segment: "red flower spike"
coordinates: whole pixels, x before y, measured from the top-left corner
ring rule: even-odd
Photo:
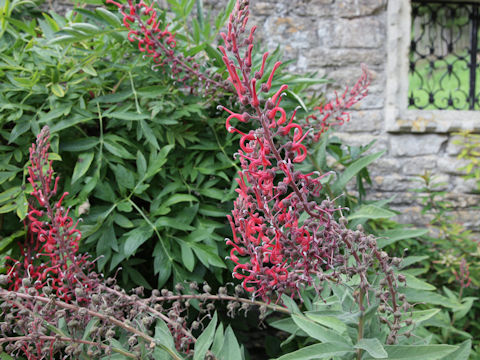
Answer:
[[[241,169],[237,181],[240,187],[236,190],[238,194],[232,213],[228,218],[233,234],[233,240],[227,240],[227,245],[231,246],[230,259],[235,264],[233,276],[242,281],[243,288],[266,301],[271,301],[276,292],[279,297],[284,291],[295,297],[302,286],[315,285],[315,278],[331,268],[339,256],[343,256],[339,248],[337,223],[333,219],[333,213],[338,210],[329,201],[318,204],[311,198],[319,195],[321,174],[317,173],[303,174],[295,170],[294,164],[304,161],[307,156],[306,142],[311,132],[308,125],[295,123],[296,109],[287,122],[287,113],[280,104],[284,91],[288,88],[287,84],[280,86],[262,108],[256,89],[264,73],[268,52],[263,55],[261,67],[252,78],[250,68],[255,28],[250,29],[248,38],[242,38],[248,16],[248,0],[238,0],[234,11],[230,17],[227,36],[222,35],[225,44],[219,48],[224,62],[230,74],[229,80],[235,88],[239,101],[250,109],[241,116],[244,121],[256,121],[259,128],[241,136],[239,143],[240,149],[238,153]],[[362,79],[349,99],[339,98],[327,107],[332,111],[346,104],[350,106],[365,93],[367,81]],[[270,91],[274,77],[281,63],[276,62],[266,82],[260,83],[262,92]],[[240,115],[220,107],[229,113],[225,123],[229,131],[233,131],[230,122],[233,117],[240,120]],[[338,116],[344,119],[347,115],[342,111]],[[308,215],[306,220],[300,220],[303,213]]]
[[[69,215],[69,209],[64,209],[62,203],[68,193],[64,193],[57,202],[52,200],[57,191],[59,180],[58,176],[53,179],[52,161],[48,159],[49,139],[49,127],[44,127],[38,136],[36,142],[30,149],[30,164],[28,168],[29,176],[28,180],[33,188],[31,195],[37,199],[39,207],[44,208],[43,210],[36,208],[33,202],[29,203],[29,211],[27,215],[28,231],[27,240],[21,246],[21,252],[24,257],[23,262],[15,261],[13,265],[8,258],[7,267],[11,275],[10,289],[17,290],[21,287],[23,278],[29,278],[38,290],[44,286],[45,281],[51,281],[51,288],[58,293],[61,300],[68,301],[72,299],[74,290],[78,284],[93,289],[99,284],[98,276],[91,271],[93,266],[86,255],[78,256],[78,243],[81,237],[81,233],[76,227],[79,222],[75,223]],[[51,189],[52,180],[54,185]],[[89,276],[84,274],[89,272]]]
[[[118,7],[123,19],[123,26],[129,30],[127,37],[130,42],[137,42],[138,50],[144,53],[146,57],[152,57],[154,64],[153,69],[161,68],[165,71],[169,71],[172,76],[192,92],[199,92],[203,94],[214,94],[220,89],[231,91],[230,86],[222,81],[217,81],[206,74],[199,71],[200,66],[196,63],[192,64],[189,59],[185,58],[182,54],[176,51],[176,43],[175,35],[168,31],[168,25],[162,22],[157,10],[143,2],[143,0],[129,0],[124,4],[111,0],[107,0],[107,3],[111,3]]]

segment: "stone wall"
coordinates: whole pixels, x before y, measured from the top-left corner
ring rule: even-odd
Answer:
[[[337,135],[349,145],[365,145],[373,140],[377,141],[371,151],[387,150],[385,155],[369,167],[373,184],[369,191],[368,199],[384,199],[396,195],[392,203],[393,207],[402,212],[398,220],[419,225],[426,221],[425,217],[419,216],[421,205],[417,194],[408,190],[422,186],[415,178],[428,170],[437,175],[437,182],[447,183],[440,188],[449,192],[448,198],[458,207],[459,214],[469,227],[476,228],[480,225],[479,211],[468,208],[480,205],[480,196],[471,194],[476,184],[461,179],[458,169],[463,163],[456,159],[460,148],[453,144],[454,136],[447,133],[391,133],[386,131],[384,111],[387,76],[392,76],[386,72],[387,54],[387,0],[279,0],[275,1],[252,1],[252,13],[254,22],[260,27],[257,33],[262,35],[267,46],[273,50],[278,44],[283,46],[287,58],[297,59],[291,70],[298,72],[314,71],[333,80],[333,84],[323,86],[326,93],[331,95],[333,90],[342,90],[345,84],[352,85],[360,74],[360,64],[365,63],[373,74],[369,95],[353,110],[351,122],[338,129]]]
[[[352,145],[365,145],[373,140],[377,141],[371,151],[387,150],[385,155],[370,167],[373,185],[369,190],[369,199],[384,199],[396,195],[392,203],[393,207],[403,213],[397,219],[407,223],[422,224],[426,219],[419,215],[421,208],[417,194],[408,190],[421,186],[419,182],[415,182],[415,176],[430,170],[438,176],[437,181],[447,183],[442,188],[449,192],[449,198],[455,203],[462,218],[471,228],[478,228],[480,221],[479,212],[468,208],[480,204],[480,196],[471,194],[476,184],[461,179],[458,168],[463,164],[455,159],[460,149],[453,144],[454,136],[449,133],[407,132],[403,133],[386,131],[385,121],[386,85],[388,77],[396,75],[387,73],[387,0],[281,0],[259,1],[251,0],[251,19],[258,27],[257,33],[267,47],[273,50],[279,45],[283,48],[287,59],[296,59],[290,70],[301,73],[314,71],[334,81],[320,89],[331,95],[334,90],[342,90],[346,84],[352,85],[359,76],[361,63],[365,63],[373,74],[369,96],[357,105],[352,113],[352,121],[338,130],[337,135],[346,143]],[[204,0],[205,7],[221,8],[227,0]]]

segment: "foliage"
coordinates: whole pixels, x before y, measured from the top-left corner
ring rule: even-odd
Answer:
[[[67,203],[84,220],[80,227],[87,241],[80,246],[98,256],[98,269],[108,274],[122,264],[122,283],[127,286],[142,285],[148,288],[160,286],[173,276],[175,283],[186,278],[201,281],[209,268],[221,282],[224,252],[218,247],[225,235],[222,219],[228,211],[228,200],[234,196],[231,182],[236,167],[229,156],[233,151],[231,136],[225,136],[218,112],[208,98],[184,92],[166,72],[151,72],[149,59],[142,60],[128,41],[120,19],[113,13],[103,8],[93,10],[77,9],[65,18],[55,14],[43,14],[30,20],[12,17],[5,20],[5,34],[0,40],[3,56],[0,68],[2,78],[1,93],[2,130],[1,135],[5,142],[2,146],[0,212],[3,218],[1,250],[15,249],[14,240],[26,235],[16,219],[25,217],[26,206],[22,165],[33,137],[44,123],[49,125],[53,135],[52,146],[57,157],[63,159],[61,171],[67,191],[72,195]],[[215,26],[209,26],[209,18],[202,18],[201,32],[187,32],[188,9],[192,10],[194,1],[190,1],[188,7],[176,6],[170,29],[177,31],[178,51],[213,62],[209,67],[223,74],[216,50],[210,45],[224,21],[231,4],[214,20]],[[297,81],[290,91],[301,91],[312,79],[302,79],[285,74],[283,80]],[[267,67],[280,55],[277,50]],[[163,10],[159,16],[165,18],[167,14]]]
[[[467,341],[458,346],[429,344],[424,326],[439,313],[438,309],[416,310],[408,302],[422,302],[455,306],[453,302],[432,292],[432,286],[405,273],[398,273],[398,281],[407,285],[399,290],[398,300],[403,304],[394,313],[387,310],[389,290],[381,291],[386,281],[373,271],[365,274],[370,286],[359,292],[360,277],[343,277],[343,281],[333,282],[326,278],[320,284],[320,294],[307,289],[301,291],[305,309],[302,313],[296,303],[286,295],[282,296],[283,307],[242,298],[243,288],[238,284],[232,297],[223,286],[215,296],[207,284],[200,290],[195,282],[186,287],[179,283],[174,292],[154,290],[149,297],[143,297],[143,288],[136,288],[131,296],[118,287],[113,279],[104,281],[93,271],[74,265],[70,270],[47,275],[45,283],[37,282],[29,273],[11,272],[0,277],[1,284],[22,280],[15,291],[0,289],[2,315],[0,344],[6,344],[5,351],[17,357],[22,353],[32,359],[53,358],[58,352],[72,358],[108,356],[115,353],[117,357],[149,359],[170,358],[180,360],[190,356],[194,359],[210,358],[241,360],[243,351],[231,329],[218,322],[217,314],[212,314],[216,307],[211,301],[227,301],[228,316],[235,316],[240,308],[244,311],[260,306],[260,320],[271,311],[288,314],[288,318],[271,321],[272,326],[292,334],[283,344],[287,346],[295,338],[301,349],[288,349],[279,359],[300,359],[340,357],[344,359],[360,359],[363,353],[368,358],[411,359],[465,359],[471,344]],[[34,187],[32,194],[38,198],[39,205],[49,209],[50,204],[60,204],[53,199],[58,187],[51,187],[53,170],[48,160],[49,132],[46,126],[39,135],[36,147],[32,147],[32,159],[29,173],[33,182],[38,181],[40,188]],[[44,232],[34,232],[38,225],[33,221],[29,228],[37,239],[54,248],[60,259],[72,257],[71,249],[61,239],[63,226],[57,219],[63,208],[55,205],[57,212],[47,211],[45,221],[56,241],[49,242]],[[49,283],[54,278],[71,288],[65,301],[59,300]],[[400,336],[398,344],[382,345],[391,336],[392,324]],[[31,204],[29,216],[40,216],[36,206]],[[203,320],[211,319],[200,335],[196,336]],[[202,318],[192,321],[192,305]],[[75,279],[82,278],[82,282],[71,282],[72,274]],[[392,259],[396,267],[400,264],[401,259]],[[75,242],[81,235],[74,230]],[[417,337],[425,339],[418,344]],[[384,259],[388,258],[385,252],[381,254]],[[83,286],[90,281],[92,286]]]
[[[480,135],[466,131],[464,132],[453,134],[461,137],[453,141],[453,143],[461,148],[458,158],[466,160],[467,164],[459,169],[465,172],[464,179],[474,179],[476,183],[477,187],[477,191],[480,191]]]
[[[17,289],[0,289],[2,343],[12,355],[95,357],[116,353],[117,358],[211,358],[240,360],[249,356],[224,318],[236,316],[239,310],[252,310],[259,321],[271,314],[270,325],[291,335],[270,355],[282,359],[342,358],[437,359],[468,359],[471,341],[450,346],[466,336],[452,326],[467,315],[473,299],[445,290],[446,297],[435,291],[435,287],[417,278],[412,266],[423,260],[419,257],[391,258],[381,248],[419,235],[412,229],[396,229],[378,239],[365,233],[362,226],[369,220],[386,220],[395,214],[387,209],[388,200],[371,203],[363,202],[364,182],[369,182],[367,166],[383,154],[368,154],[369,147],[345,147],[323,130],[349,119],[345,110],[362,96],[363,83],[311,113],[307,110],[320,104],[317,96],[304,103],[299,96],[308,85],[319,81],[283,73],[278,51],[263,57],[247,35],[243,45],[239,40],[248,19],[248,1],[238,1],[223,37],[226,46],[217,51],[214,40],[234,6],[233,0],[215,20],[203,16],[199,0],[169,0],[170,12],[156,9],[152,20],[150,3],[129,1],[127,5],[111,2],[120,9],[120,16],[105,9],[77,9],[63,17],[55,14],[27,17],[14,11],[2,19],[0,75],[2,79],[0,100],[2,148],[0,210],[3,215],[1,251],[19,258],[15,239],[31,237],[36,225],[35,206],[25,195],[36,189],[27,184],[25,162],[32,136],[45,124],[50,127],[52,151],[47,159],[56,160],[63,187],[70,195],[60,203],[72,207],[69,215],[83,216],[79,250],[92,250],[98,271],[73,267],[76,278],[95,279],[94,286],[84,288],[68,276],[61,279],[74,288],[61,302],[48,284],[32,283],[29,272],[10,272],[0,277],[2,285],[22,278]],[[276,300],[278,305],[245,298],[242,286],[220,286],[216,295],[206,283],[200,288],[191,280],[225,282],[223,235],[228,233],[223,220],[236,193],[240,195],[235,203],[232,222],[233,233],[245,241],[229,241],[234,248],[230,256],[245,277],[243,287],[269,301]],[[273,204],[279,209],[286,196],[292,197],[293,205],[269,223],[290,236],[281,249],[273,250],[281,241],[265,241],[266,228],[253,223],[261,217],[257,210]],[[122,287],[129,289],[135,284],[158,288],[171,279],[177,286],[144,295],[142,286],[128,294],[111,279],[102,282],[100,275],[112,272],[121,266]],[[331,244],[309,242],[304,230],[328,234]],[[49,212],[39,236],[49,230],[62,231]],[[230,113],[226,128],[241,135],[226,134],[223,114],[214,106],[218,103]],[[359,199],[351,193],[338,199],[355,177]],[[306,270],[305,277],[283,279],[284,273]],[[240,138],[240,166],[230,159]],[[233,86],[206,91],[212,79],[221,85],[230,82]],[[259,241],[242,226],[251,219]],[[138,57],[138,51],[164,60],[151,67],[153,59]],[[304,145],[311,140],[321,140],[311,152]],[[449,308],[457,317],[452,320],[438,307]],[[260,119],[261,129],[241,122]],[[248,188],[256,188],[257,209]],[[270,293],[260,291],[267,277]],[[149,27],[161,24],[155,38]],[[312,183],[323,191],[310,194]],[[327,164],[327,155],[334,157],[335,165]],[[279,216],[292,216],[292,225]],[[23,229],[17,218],[27,219]],[[303,251],[314,248],[307,259]],[[305,122],[294,122],[295,113]],[[245,56],[237,50],[245,44]],[[196,5],[198,17],[190,16]],[[346,205],[354,211],[344,215]],[[448,337],[453,330],[461,337]],[[240,261],[234,252],[248,258]],[[294,114],[288,124],[286,114]],[[241,170],[236,182],[234,171]]]
[[[422,243],[416,247],[416,255],[422,259],[423,269],[418,269],[417,274],[424,274],[428,282],[438,287],[455,305],[448,311],[442,312],[442,316],[438,319],[442,329],[439,335],[443,342],[454,342],[460,339],[469,339],[473,336],[469,334],[478,332],[480,325],[477,320],[479,311],[475,289],[480,285],[480,247],[472,231],[468,230],[458,217],[454,215],[452,202],[448,200],[444,191],[439,190],[444,184],[437,182],[432,174],[426,172],[418,179],[425,184],[414,191],[420,193],[423,204],[422,213],[429,217],[429,226],[430,232],[422,237]]]

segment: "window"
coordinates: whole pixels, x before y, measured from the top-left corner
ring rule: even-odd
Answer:
[[[480,57],[479,52],[480,0],[473,1],[451,0],[388,0],[387,20],[388,42],[387,41],[386,93],[385,114],[387,132],[432,132],[443,133],[462,130],[480,131]]]
[[[409,82],[408,101],[409,109],[475,110],[480,109],[479,98],[480,86],[477,56],[478,48],[479,5],[475,3],[468,3],[429,1],[421,1],[417,0],[412,2],[411,16],[412,20],[411,37],[409,56]]]

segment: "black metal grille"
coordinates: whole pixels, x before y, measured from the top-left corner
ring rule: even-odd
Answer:
[[[409,57],[409,89],[408,100],[410,109],[476,110],[480,108],[479,99],[480,88],[478,52],[478,40],[480,19],[479,14],[480,4],[471,2],[456,2],[412,0],[412,24],[411,41]]]

